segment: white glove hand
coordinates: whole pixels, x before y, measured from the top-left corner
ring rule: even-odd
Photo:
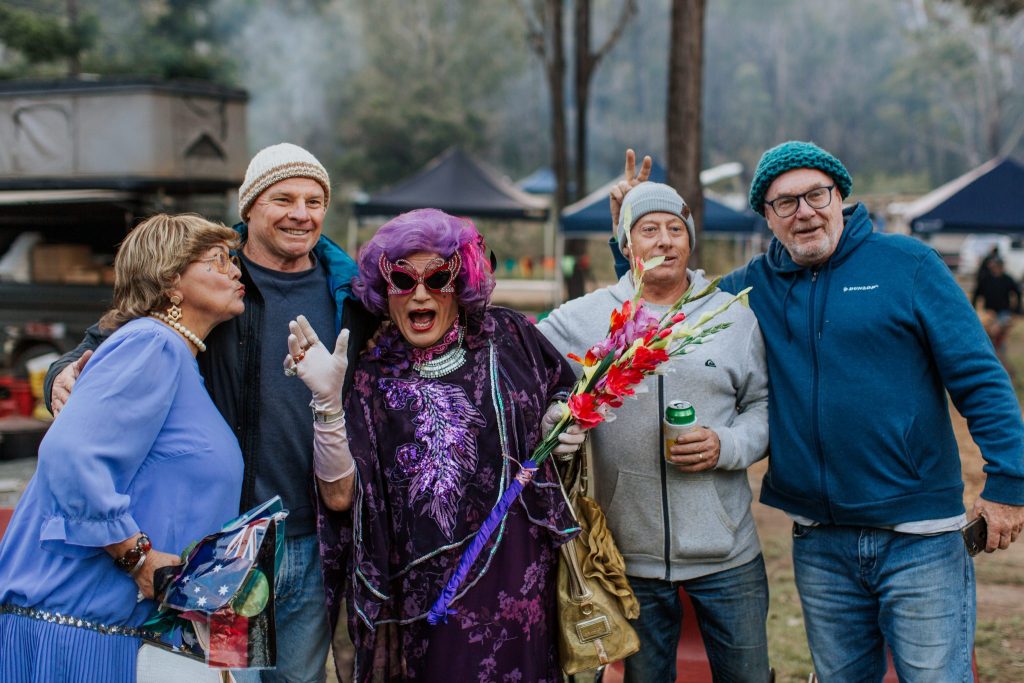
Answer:
[[[348,443],[347,432],[343,418],[331,423],[324,423],[314,422],[314,472],[319,479],[326,482],[333,482],[351,475],[355,470],[355,464]]]
[[[578,451],[586,439],[585,432],[577,425],[571,425],[558,436],[559,445],[552,450],[553,454],[564,460]],[[541,438],[546,437],[562,419],[568,409],[564,402],[555,402],[550,405],[541,420]]]
[[[566,403],[562,401],[557,401],[550,404],[542,418],[540,428],[540,436],[543,440],[558,423],[566,413],[568,409]]]
[[[558,436],[559,445],[552,450],[553,455],[559,456],[563,460],[576,453],[580,449],[586,438],[586,434],[579,426],[574,424],[569,427]]]
[[[328,413],[336,413],[342,409],[341,394],[348,363],[347,354],[349,334],[348,329],[343,329],[337,339],[333,354],[320,342],[314,330],[304,316],[301,315],[289,323],[290,334],[287,341],[290,354],[283,361],[286,374],[296,373],[312,392],[314,405],[317,410]]]

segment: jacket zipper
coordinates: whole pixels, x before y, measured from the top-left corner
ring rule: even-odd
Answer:
[[[664,414],[664,404],[663,375],[657,375],[659,408],[658,421],[659,447],[655,451],[660,464],[661,482],[661,491],[664,533],[664,546],[665,580],[671,582],[671,525],[670,521],[667,482],[667,470],[668,464],[663,454],[664,440],[661,434],[661,421]]]
[[[819,410],[819,403],[820,369],[818,353],[818,344],[820,340],[816,322],[817,296],[816,292],[819,270],[813,270],[811,277],[811,289],[808,304],[808,320],[811,352],[813,365],[812,382],[812,431],[815,449],[819,462],[819,485],[821,498],[824,503],[829,515],[829,521],[833,522],[827,489],[826,464],[820,437]]]

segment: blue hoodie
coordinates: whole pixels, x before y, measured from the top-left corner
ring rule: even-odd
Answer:
[[[993,502],[1024,505],[1024,426],[1013,389],[967,298],[933,249],[910,237],[876,233],[863,204],[844,211],[845,227],[833,256],[816,269],[797,265],[780,242],[773,239],[767,252],[722,279],[720,288],[731,293],[752,285],[750,302],[765,336],[769,374],[770,465],[762,486],[761,502],[823,523],[874,526],[950,517],[963,513],[961,465],[946,401],[947,389],[986,459],[984,497]]]

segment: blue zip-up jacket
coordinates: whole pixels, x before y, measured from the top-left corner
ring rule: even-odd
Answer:
[[[822,523],[876,526],[950,517],[963,513],[961,465],[945,397],[948,391],[986,461],[984,499],[1012,505],[1024,505],[1024,426],[1013,388],[967,298],[935,251],[911,237],[876,233],[863,204],[844,210],[845,227],[832,258],[815,269],[798,266],[780,242],[773,238],[768,251],[722,279],[720,288],[731,293],[751,285],[750,303],[764,333],[769,373],[770,466],[762,485],[761,502]]]

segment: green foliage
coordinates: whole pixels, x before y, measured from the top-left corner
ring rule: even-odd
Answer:
[[[346,112],[338,136],[346,151],[339,161],[343,175],[360,179],[365,188],[376,189],[407,177],[453,144],[475,153],[486,152],[492,129],[501,116],[501,86],[524,68],[527,47],[518,34],[517,18],[505,0],[484,0],[460,11],[454,4],[421,0],[378,0],[356,2],[356,10],[364,38],[363,65],[356,71],[341,103]]]
[[[0,41],[8,47],[21,53],[29,64],[36,64],[71,58],[91,46],[97,34],[98,25],[94,17],[90,16],[74,25],[53,16],[41,15],[27,9],[17,7],[7,3],[0,3]]]
[[[136,75],[169,78],[184,77],[228,81],[232,72],[230,64],[218,46],[220,28],[212,19],[210,9],[215,0],[150,0],[140,3],[123,0],[97,0],[82,3],[80,19],[72,23],[66,15],[67,7],[62,3],[46,2],[30,3],[0,2],[0,42],[23,56],[22,62],[10,60],[2,65],[7,76],[56,76],[54,65],[79,60],[83,71],[103,75]]]
[[[970,10],[977,21],[984,22],[990,20],[994,17],[1012,17],[1024,10],[1024,0],[943,0],[947,2],[958,2]]]

